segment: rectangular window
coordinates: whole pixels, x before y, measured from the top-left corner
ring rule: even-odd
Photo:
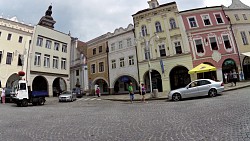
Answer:
[[[102,46],[99,46],[99,53],[103,52],[102,51]]]
[[[121,49],[123,47],[122,42],[123,41],[119,41],[119,49]]]
[[[239,21],[240,19],[238,15],[239,14],[234,14],[236,20]]]
[[[91,67],[91,73],[95,73],[95,64],[92,64]]]
[[[95,48],[91,51],[93,51],[93,55],[97,54],[96,53],[96,48]]]
[[[216,20],[218,24],[220,24],[224,23],[221,17],[221,14],[215,14]]]
[[[111,46],[111,51],[115,51],[115,43],[112,43]]]
[[[127,47],[133,46],[132,45],[132,41],[130,37],[128,40],[127,38]]]
[[[45,67],[49,68],[50,66],[50,55],[44,55],[44,67]]]
[[[35,55],[35,59],[34,62],[35,60],[34,65],[36,66],[40,66],[41,64],[41,53],[37,53],[36,51]]]
[[[38,46],[42,47],[43,39],[44,38],[38,37],[37,40],[37,46]]]
[[[246,14],[243,14],[244,21],[245,20],[247,20],[247,18]]]
[[[129,65],[134,65],[134,56],[129,56]]]
[[[19,54],[18,57],[18,66],[22,66],[23,64],[22,58],[23,59],[24,59],[23,56],[24,55]]]
[[[211,25],[210,19],[209,15],[202,15],[202,18],[205,26],[207,26]]]
[[[53,56],[53,68],[58,69],[58,66],[59,58],[55,56]]]
[[[113,69],[117,68],[116,67],[116,60],[111,60],[112,68]]]
[[[12,58],[12,53],[7,52],[9,53],[7,53],[6,64],[10,64],[11,66]]]
[[[68,45],[64,44],[62,46],[62,52],[67,53],[67,46]]]
[[[0,62],[1,64],[2,56],[2,51],[0,51]]]
[[[54,50],[55,50],[59,51],[60,45],[58,42],[55,42],[54,45]]]
[[[22,43],[23,37],[21,36],[19,36],[18,42],[21,43]]]
[[[195,42],[197,53],[204,53],[204,47],[203,49],[202,39],[199,39],[195,40]]]
[[[248,41],[247,37],[245,33],[245,31],[240,32],[241,34],[242,40],[244,45],[248,45]]]
[[[196,21],[194,17],[190,17],[192,18],[189,18],[190,27],[197,27],[197,25]]]
[[[46,40],[46,43],[45,48],[51,49],[51,47],[52,41],[48,40]]]
[[[9,33],[7,37],[7,40],[11,40],[12,34]]]
[[[124,67],[125,66],[125,62],[124,58],[120,58],[120,67]]]
[[[99,65],[99,72],[104,72],[104,62],[100,62]]]
[[[161,45],[159,45],[160,58],[161,57],[166,56],[166,54],[165,45],[163,44]]]
[[[80,73],[79,72],[81,71],[77,70],[76,71],[76,76],[79,76]]]
[[[180,44],[180,42],[176,42],[174,43],[175,45],[176,54],[182,54],[181,42]]]
[[[227,35],[223,35],[224,44],[226,49],[230,49],[231,48],[231,44],[229,38],[229,36]]]
[[[211,37],[209,38],[210,42],[210,45],[213,51],[214,50],[218,50],[218,47],[217,42],[215,37]]]
[[[66,58],[61,58],[61,69],[67,70],[66,69]]]

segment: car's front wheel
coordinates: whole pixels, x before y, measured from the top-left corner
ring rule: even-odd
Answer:
[[[209,96],[212,97],[216,96],[217,94],[217,90],[215,89],[210,89],[208,93]]]
[[[180,101],[181,99],[181,95],[178,93],[176,93],[172,95],[172,100],[175,101]]]

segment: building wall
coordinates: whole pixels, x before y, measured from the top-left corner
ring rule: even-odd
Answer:
[[[192,59],[190,54],[190,50],[188,44],[188,39],[186,35],[183,23],[179,14],[178,9],[176,3],[170,3],[164,4],[156,8],[152,9],[143,10],[133,15],[134,22],[135,28],[135,34],[137,42],[138,59],[139,63],[139,68],[140,82],[143,82],[144,76],[147,72],[149,68],[148,67],[148,62],[145,58],[144,49],[145,51],[146,41],[150,41],[149,46],[151,55],[150,63],[151,69],[156,70],[161,74],[162,81],[163,91],[170,91],[170,81],[169,74],[174,67],[179,66],[183,66],[190,70],[193,66],[192,63]],[[155,24],[157,21],[161,23],[162,32],[157,32],[157,36],[153,36],[156,31]],[[146,25],[148,30],[148,35],[141,37],[141,29],[142,25]],[[175,42],[180,42],[182,52],[181,54],[177,54],[175,46]],[[161,44],[165,45],[166,56],[160,56],[160,52],[159,45],[163,45]],[[176,24],[176,28],[171,28],[170,23],[170,19],[174,19]],[[160,60],[162,60],[164,65],[164,69],[165,71],[163,75],[162,70],[160,64]],[[159,39],[156,38],[158,35]]]
[[[33,30],[34,30],[32,26],[27,25],[17,22],[19,21],[14,21],[6,19],[0,18],[0,53],[2,53],[2,55],[0,59],[0,68],[1,72],[0,75],[0,79],[2,87],[5,87],[7,82],[9,86],[13,80],[8,80],[12,74],[17,74],[19,70],[20,72],[21,70],[25,72],[26,72],[27,68],[27,53],[29,49],[30,41],[32,36]],[[6,64],[7,54],[7,53],[11,53],[12,55],[11,64]],[[18,66],[19,55],[23,55],[23,66]],[[12,40],[7,40],[8,34],[12,34],[11,39]],[[22,41],[23,42],[19,43],[19,36],[23,37]]]
[[[101,36],[87,42],[87,50],[88,66],[88,70],[89,84],[91,91],[92,95],[94,93],[95,85],[98,79],[99,80],[103,80],[108,86],[109,88],[109,78],[108,71],[107,52],[106,53],[107,46],[107,41],[106,36],[107,36],[106,34]],[[103,62],[104,64],[104,71],[102,72],[99,71],[99,63],[100,63]],[[91,65],[94,64],[95,64],[95,73],[92,73],[91,70]],[[103,89],[100,89],[102,94],[107,94],[109,93],[109,89],[107,92],[103,92]],[[97,54],[93,55],[93,51],[94,47],[96,49],[96,53]],[[99,47],[101,46],[102,48],[102,52],[99,52]]]
[[[138,74],[137,60],[136,51],[134,40],[134,34],[133,29],[134,29],[132,24],[131,24],[126,28],[120,28],[115,30],[114,33],[110,33],[108,39],[109,55],[109,65],[110,87],[113,91],[115,83],[117,82],[119,78],[126,75],[131,77],[135,80],[137,85],[139,85]],[[125,65],[124,67],[120,67],[120,58],[124,58],[125,60]],[[133,56],[134,61],[134,65],[129,65],[129,56]],[[116,60],[116,68],[112,69],[112,60]],[[122,41],[123,48],[119,49],[119,42]],[[130,39],[131,41],[131,45],[128,45],[127,43],[127,39]],[[115,50],[112,50],[112,44],[115,44]]]
[[[54,79],[52,82],[50,75],[51,76],[52,75],[56,78],[63,78],[66,83],[66,87],[68,91],[70,88],[70,54],[71,38],[69,35],[59,32],[55,30],[51,29],[38,25],[35,28],[34,33],[32,39],[32,47],[30,51],[30,78],[28,78],[28,83],[31,87],[32,81],[34,76],[42,74],[42,76],[46,78],[48,82],[53,84]],[[36,52],[41,53],[41,62],[40,66],[36,65],[35,64],[35,54]],[[50,55],[50,66],[45,68],[44,63],[44,56],[46,55]],[[57,56],[58,58],[58,68],[53,68],[53,56]],[[62,69],[61,66],[61,62],[62,58],[66,58],[66,69]],[[52,41],[51,47],[50,49],[45,47],[46,45],[46,40],[48,40]],[[38,37],[42,38],[43,39],[42,46],[38,46],[37,43]],[[58,51],[54,49],[54,43],[57,42],[61,45],[60,46]],[[62,46],[63,44],[67,45],[67,52],[62,52]],[[51,97],[53,92],[52,90],[52,86],[49,86],[49,94]]]

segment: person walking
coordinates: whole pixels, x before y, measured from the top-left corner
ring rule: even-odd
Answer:
[[[2,103],[3,104],[5,104],[5,88],[3,88],[2,91],[1,95]]]
[[[233,75],[232,71],[230,71],[229,76],[229,84],[230,82],[232,87],[233,85]]]
[[[130,96],[130,100],[132,104],[134,100],[134,94],[132,82],[131,81],[128,87],[129,94]]]
[[[232,75],[233,75],[233,82],[236,87],[236,85],[238,76],[236,75],[238,75],[235,70],[234,68]]]
[[[141,93],[142,97],[141,101],[144,102],[145,102],[145,99],[146,89],[143,83],[141,85]]]
[[[99,98],[100,96],[100,90],[99,85],[96,90],[96,93]]]

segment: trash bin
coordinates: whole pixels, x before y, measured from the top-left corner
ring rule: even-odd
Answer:
[[[154,98],[158,98],[158,89],[153,89],[153,93],[152,97]]]

